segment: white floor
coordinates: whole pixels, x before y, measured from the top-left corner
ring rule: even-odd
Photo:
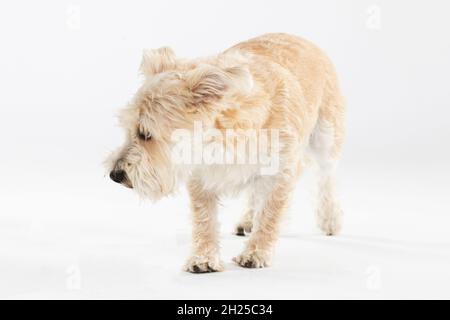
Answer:
[[[450,236],[448,231],[450,222],[447,182],[449,177],[447,172],[440,170],[427,171],[408,168],[402,170],[380,171],[373,168],[357,169],[344,167],[341,171],[341,195],[345,212],[345,228],[341,236],[330,238],[322,236],[315,227],[308,184],[312,179],[311,174],[306,174],[298,189],[292,208],[286,218],[272,268],[256,270],[242,269],[230,261],[243,247],[243,238],[231,235],[231,230],[241,211],[240,201],[225,201],[221,213],[223,259],[227,270],[222,273],[196,275],[182,272],[181,268],[189,253],[189,216],[186,197],[182,191],[178,197],[164,200],[156,205],[139,201],[135,195],[109,181],[98,172],[79,174],[62,174],[49,180],[44,172],[28,178],[29,184],[2,186],[2,202],[0,206],[0,298],[86,298],[90,299],[103,298],[147,299],[162,298],[216,299],[381,298],[450,298]]]

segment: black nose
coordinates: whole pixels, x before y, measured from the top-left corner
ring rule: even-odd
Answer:
[[[125,171],[121,170],[114,170],[110,172],[110,178],[115,182],[120,183],[124,181],[125,177],[126,176]]]

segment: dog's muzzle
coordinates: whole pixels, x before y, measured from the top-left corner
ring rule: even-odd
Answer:
[[[132,188],[131,183],[130,183],[125,171],[123,170],[112,170],[109,175],[111,179],[112,180],[117,183],[122,184],[130,188]]]
[[[113,181],[117,183],[121,183],[126,179],[126,175],[125,171],[121,170],[114,170],[110,172],[110,177]]]

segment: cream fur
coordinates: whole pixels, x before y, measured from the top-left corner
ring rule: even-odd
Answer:
[[[190,272],[222,271],[223,267],[219,255],[217,216],[217,202],[222,196],[246,191],[249,195],[248,207],[235,232],[242,235],[248,233],[250,237],[243,252],[234,259],[240,266],[253,268],[270,266],[273,249],[278,236],[281,216],[288,206],[294,188],[304,165],[301,160],[308,152],[318,163],[319,189],[316,221],[327,236],[335,234],[340,230],[342,213],[335,192],[334,173],[342,146],[344,133],[344,105],[333,66],[322,51],[306,40],[288,34],[268,34],[241,43],[214,57],[191,60],[178,59],[170,48],[164,48],[144,52],[141,68],[145,80],[128,107],[121,112],[120,120],[127,133],[127,142],[109,158],[109,169],[127,172],[123,184],[134,189],[143,197],[155,200],[172,193],[182,181],[187,183],[193,216],[193,252],[185,267]],[[174,165],[169,156],[174,143],[170,140],[173,130],[184,128],[192,129],[195,121],[200,121],[205,128],[228,129],[277,129],[280,133],[279,168],[274,175],[260,175],[259,165],[211,164]]]

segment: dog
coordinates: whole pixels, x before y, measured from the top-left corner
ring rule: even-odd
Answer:
[[[111,180],[134,190],[142,197],[155,201],[174,192],[180,184],[185,184],[189,193],[193,218],[192,237],[192,253],[185,266],[185,270],[194,273],[223,271],[223,264],[220,259],[217,214],[219,199],[225,196],[247,192],[248,206],[234,233],[238,235],[250,235],[242,253],[233,259],[239,265],[246,268],[262,268],[270,265],[275,244],[279,235],[280,221],[288,206],[300,174],[313,158],[318,172],[318,197],[316,213],[319,228],[327,235],[336,235],[342,227],[342,212],[335,189],[335,170],[343,146],[345,103],[339,87],[335,70],[328,57],[312,43],[296,36],[285,34],[267,34],[238,44],[215,56],[197,59],[180,59],[167,47],[144,51],[140,69],[145,79],[130,103],[119,113],[119,120],[126,133],[126,143],[109,157],[109,173]],[[269,169],[258,160],[261,155],[260,144],[253,148],[257,161],[233,162],[236,157],[250,154],[249,148],[236,149],[236,141],[229,143],[231,151],[219,149],[230,141],[227,131],[233,131],[233,138],[243,137],[245,133],[271,132],[270,138],[261,139],[277,164]],[[179,137],[200,129],[215,133],[195,139],[202,150],[215,146],[216,159],[223,160],[224,155],[232,161],[203,161],[202,157],[189,158],[195,151],[183,156],[184,162],[174,156],[174,149],[180,150]],[[259,134],[244,136],[247,142]]]

